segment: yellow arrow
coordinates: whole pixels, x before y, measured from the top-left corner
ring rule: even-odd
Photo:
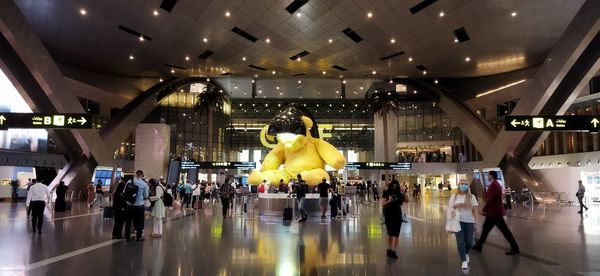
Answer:
[[[594,118],[591,122],[594,126],[595,129],[600,122],[598,119]]]
[[[4,115],[0,115],[0,125],[3,125],[5,120],[6,120],[6,117]]]

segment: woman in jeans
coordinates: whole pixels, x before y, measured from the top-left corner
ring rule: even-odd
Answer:
[[[458,212],[461,229],[459,232],[455,233],[458,252],[462,262],[462,269],[468,269],[468,264],[470,260],[468,254],[473,245],[474,239],[474,233],[477,222],[477,210],[478,204],[477,200],[470,190],[469,185],[465,180],[460,180],[457,192],[450,197],[449,202],[449,208],[453,209],[454,212]]]

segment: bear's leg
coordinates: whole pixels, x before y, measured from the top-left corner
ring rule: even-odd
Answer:
[[[330,181],[328,172],[323,169],[319,168],[311,170],[307,171],[304,171],[300,173],[302,177],[306,182],[309,185],[316,185],[322,182],[322,179],[327,179],[325,180]]]

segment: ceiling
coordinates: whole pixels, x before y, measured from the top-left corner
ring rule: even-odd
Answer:
[[[311,78],[362,78],[369,77],[384,78],[394,76],[423,76],[423,71],[415,66],[426,67],[428,77],[442,77],[447,78],[485,76],[522,69],[541,63],[550,51],[584,1],[580,0],[440,0],[413,15],[409,10],[423,0],[310,0],[299,9],[300,17],[285,10],[292,0],[178,0],[170,13],[160,7],[162,0],[15,0],[33,28],[58,62],[94,71],[126,76],[155,77],[174,75],[218,76],[224,73],[236,76],[259,78],[289,78],[298,73]],[[454,29],[465,28],[471,40],[455,44]],[[257,42],[252,42],[231,31],[235,26],[257,38]],[[354,30],[363,40],[356,43],[342,32],[346,27]],[[145,39],[141,42],[138,36],[119,30],[120,25],[143,34]],[[289,59],[303,51],[309,52],[299,61]],[[215,52],[206,59],[198,58],[207,50]],[[381,58],[401,51],[405,53],[385,60]],[[346,71],[333,69],[334,64],[343,67]],[[252,69],[249,65],[261,66],[264,70]]]

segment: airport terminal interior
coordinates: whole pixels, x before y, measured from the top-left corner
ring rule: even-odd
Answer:
[[[600,275],[600,0],[163,0],[128,1],[58,0],[1,0],[0,5],[0,275],[556,275]]]

